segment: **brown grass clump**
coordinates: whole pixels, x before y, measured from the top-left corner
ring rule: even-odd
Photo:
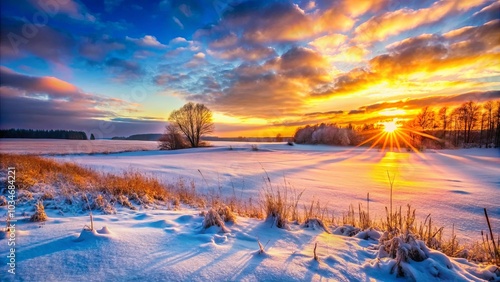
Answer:
[[[136,210],[136,208],[130,203],[129,198],[124,195],[119,195],[117,198],[117,202],[121,205],[128,208],[132,210]]]
[[[236,223],[236,216],[231,210],[229,207],[230,206],[222,205],[224,206],[220,206],[217,210],[217,212],[223,221],[226,222]]]
[[[203,222],[203,226],[205,230],[213,226],[218,226],[220,227],[222,232],[227,233],[231,232],[230,231],[225,225],[224,221],[219,214],[215,209],[210,209],[205,215]]]
[[[43,203],[43,201],[38,201],[35,205],[35,213],[31,216],[30,221],[35,222],[42,222],[47,220],[47,215],[46,215]]]
[[[302,192],[298,194],[293,190],[288,188],[285,180],[285,186],[282,188],[276,188],[276,193],[275,190],[272,186],[269,176],[267,176],[267,183],[266,181],[267,188],[262,197],[263,201],[262,205],[264,209],[267,218],[273,220],[274,224],[279,228],[288,229],[288,224],[290,220],[299,221],[300,216],[297,208]],[[293,194],[289,198],[289,193]]]

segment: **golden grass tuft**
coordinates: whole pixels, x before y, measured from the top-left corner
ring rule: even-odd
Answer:
[[[44,209],[43,201],[38,201],[35,205],[35,213],[30,217],[30,221],[35,222],[42,222],[47,220],[47,216],[45,212],[45,207]]]

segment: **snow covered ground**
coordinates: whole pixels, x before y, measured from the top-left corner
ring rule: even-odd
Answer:
[[[229,232],[223,234],[218,226],[203,230],[203,218],[198,210],[185,207],[178,211],[140,208],[136,211],[120,208],[116,214],[94,216],[96,232],[82,231],[83,226],[89,224],[89,217],[84,213],[63,213],[47,209],[49,220],[44,223],[31,223],[23,213],[32,214],[31,207],[20,205],[16,211],[16,276],[7,273],[9,267],[5,262],[10,252],[7,238],[0,239],[0,281],[134,281],[146,279],[150,281],[308,281],[312,280],[353,281],[401,281],[392,270],[395,261],[378,257],[378,242],[374,240],[328,234],[320,228],[291,225],[291,230],[277,229],[271,222],[238,217],[236,224],[228,224]],[[145,151],[114,154],[73,155],[55,156],[56,160],[74,162],[100,170],[118,172],[132,168],[174,183],[179,177],[193,180],[200,191],[220,191],[224,194],[257,199],[268,175],[274,185],[286,185],[303,192],[302,202],[308,204],[313,200],[318,200],[336,212],[340,217],[350,204],[366,203],[366,193],[370,192],[370,213],[379,217],[386,216],[382,209],[389,204],[389,189],[386,173],[395,174],[394,206],[410,204],[417,209],[417,218],[422,219],[431,212],[434,224],[445,226],[449,236],[453,223],[462,241],[480,239],[480,231],[487,228],[482,209],[487,207],[495,234],[500,233],[500,202],[497,196],[500,189],[500,152],[495,149],[480,149],[429,151],[423,154],[370,151],[360,148],[300,145],[290,146],[275,143],[257,144],[259,150],[253,151],[250,143],[212,142],[215,147],[169,151]],[[479,281],[499,279],[500,275],[494,275],[495,268],[476,265],[461,259],[451,259],[436,251],[425,250],[428,259],[420,262],[412,261],[404,264],[411,281]],[[47,154],[33,143],[22,143],[30,150]],[[320,262],[313,260],[313,250],[316,242]],[[264,245],[265,253],[259,254],[258,240]],[[0,207],[0,215],[5,218],[7,207]],[[4,143],[0,143],[4,152]]]
[[[417,211],[417,216],[422,220],[430,213],[436,225],[445,226],[445,235],[450,235],[453,223],[461,240],[480,239],[480,231],[487,228],[483,208],[488,210],[496,233],[500,232],[500,197],[494,197],[500,193],[500,151],[496,149],[474,149],[431,151],[422,154],[403,152],[381,152],[364,148],[336,147],[320,145],[299,145],[291,146],[275,143],[257,144],[259,151],[251,151],[251,143],[225,142],[212,142],[215,147],[169,151],[134,152],[106,155],[84,155],[55,157],[60,160],[71,161],[101,170],[118,172],[129,169],[133,169],[152,174],[163,180],[173,182],[180,177],[194,180],[197,188],[202,191],[221,191],[223,195],[235,195],[244,199],[251,197],[256,200],[265,185],[266,172],[274,185],[292,187],[298,191],[304,190],[301,201],[308,205],[314,200],[326,205],[341,217],[351,203],[357,208],[358,203],[365,205],[367,193],[370,193],[370,213],[385,218],[385,207],[389,205],[390,192],[387,173],[395,177],[393,199],[395,207],[411,204]]]
[[[28,139],[4,138],[0,140],[0,152],[4,153],[23,154],[71,154],[108,153],[130,151],[157,150],[158,142],[148,141],[118,140],[69,140],[47,139]]]
[[[83,231],[82,227],[89,223],[87,215],[74,217],[49,214],[50,220],[42,225],[23,220],[16,222],[16,275],[7,274],[8,266],[3,262],[0,268],[1,281],[221,281],[317,281],[321,280],[342,281],[400,281],[405,279],[396,278],[396,272],[390,273],[395,261],[385,258],[377,259],[377,241],[324,233],[321,229],[295,225],[289,230],[277,229],[271,222],[239,217],[236,223],[228,226],[230,233],[222,233],[217,225],[206,229],[202,227],[203,217],[193,210],[170,211],[154,210],[120,211],[114,215],[95,216],[95,232]],[[429,258],[421,262],[412,262],[405,264],[410,274],[409,280],[424,281],[482,281],[495,278],[494,267],[483,267],[467,262],[463,259],[450,259],[438,252],[427,250]],[[5,240],[0,240],[0,255],[3,261],[10,254]],[[319,262],[313,259],[313,249],[316,242]],[[258,240],[264,245],[265,253],[259,253]]]

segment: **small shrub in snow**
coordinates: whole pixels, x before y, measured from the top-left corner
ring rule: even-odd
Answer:
[[[116,213],[116,212],[115,208],[111,205],[108,199],[101,194],[97,195],[89,208],[92,210],[100,210],[102,213],[107,214],[112,214]],[[84,203],[84,207],[88,207],[88,205]]]
[[[355,235],[356,238],[367,240],[373,240],[377,241],[380,239],[381,235],[381,233],[377,231],[372,228],[369,228],[369,229],[362,231]]]
[[[235,223],[236,221],[236,216],[228,206],[223,205],[218,208],[217,211],[221,218],[224,222],[228,222]]]
[[[355,227],[350,225],[343,225],[345,226],[340,226],[336,228],[333,232],[333,234],[346,236],[350,237],[354,236],[360,232],[361,231],[360,228]]]
[[[35,205],[35,213],[31,216],[30,221],[35,222],[40,222],[45,221],[47,220],[47,216],[43,205],[43,201],[38,201]]]
[[[322,229],[326,232],[326,233],[331,234],[331,232],[328,227],[324,224],[322,220],[317,218],[310,218],[306,220],[303,225],[306,228],[312,228],[313,230]]]
[[[203,222],[203,229],[207,229],[213,226],[218,226],[220,227],[222,232],[227,233],[231,232],[230,231],[225,225],[224,221],[216,210],[212,209],[210,209],[205,215]]]
[[[252,146],[251,144],[251,150],[254,151],[259,151],[259,149],[257,145],[253,144]]]
[[[298,202],[302,194],[303,193],[296,194],[295,191],[291,190],[293,196],[289,198],[288,194],[289,190],[286,186],[282,189],[277,188],[277,192],[274,192],[269,176],[267,176],[268,189],[263,196],[263,205],[266,215],[267,219],[272,219],[274,224],[279,228],[288,229],[289,219],[295,219],[299,217],[297,210]]]
[[[119,195],[117,199],[118,203],[123,206],[129,208],[133,210],[137,210],[136,209],[130,202],[128,197],[124,195]]]
[[[140,201],[143,205],[147,205],[153,203],[154,201],[146,194],[145,194],[141,196]]]

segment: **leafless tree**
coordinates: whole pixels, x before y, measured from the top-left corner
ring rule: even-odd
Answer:
[[[472,141],[471,138],[471,133],[472,129],[474,129],[479,118],[480,107],[481,106],[476,103],[472,101],[468,101],[470,102],[467,102],[462,105],[463,109],[464,129],[464,135],[465,143],[469,143]]]
[[[493,141],[493,130],[495,126],[493,119],[493,112],[494,106],[492,101],[488,101],[484,104],[483,108],[485,109],[487,115],[486,128],[486,143],[492,143]]]
[[[159,149],[162,150],[174,150],[186,148],[188,147],[188,145],[186,141],[175,125],[170,124],[166,126],[166,128],[165,132],[159,140]]]
[[[439,113],[439,120],[441,121],[442,125],[443,134],[443,138],[446,138],[446,132],[448,124],[448,117],[447,115],[448,107],[444,106],[445,107],[440,108]]]
[[[204,135],[214,132],[214,124],[211,110],[202,104],[196,104],[189,102],[179,109],[174,111],[170,114],[169,119],[172,125],[176,126],[178,130],[183,133],[192,147],[198,147],[200,144],[200,138]]]
[[[422,109],[418,115],[417,114],[416,121],[417,125],[423,130],[433,129],[435,121],[435,115],[434,111],[433,111],[426,106],[427,107],[422,108]]]

